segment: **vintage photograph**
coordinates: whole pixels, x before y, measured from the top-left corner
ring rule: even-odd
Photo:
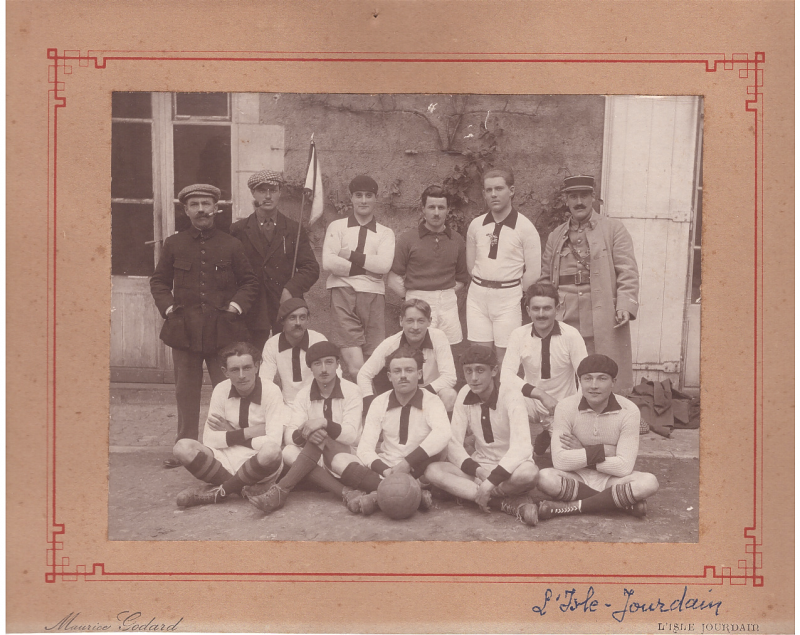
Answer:
[[[698,96],[582,95],[205,93],[114,92],[112,98],[111,195],[111,317],[108,530],[109,540],[486,541],[698,542],[699,535],[700,342],[703,98]]]

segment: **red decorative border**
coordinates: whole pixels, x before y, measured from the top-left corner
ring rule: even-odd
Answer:
[[[503,53],[491,54],[462,53],[458,54],[376,52],[364,53],[342,52],[95,51],[66,50],[59,54],[57,49],[47,49],[48,67],[48,239],[47,307],[49,327],[47,335],[48,357],[47,484],[47,541],[45,582],[84,580],[89,581],[219,581],[352,582],[540,583],[568,580],[573,583],[722,585],[726,580],[732,585],[764,586],[764,577],[757,572],[762,568],[763,476],[763,353],[760,343],[763,336],[763,134],[763,78],[764,52],[756,52],[752,58],[747,54],[688,54],[555,55]],[[703,66],[703,71],[738,70],[740,78],[749,80],[744,109],[754,115],[754,220],[754,321],[753,502],[751,523],[743,528],[746,558],[738,561],[739,572],[733,573],[732,568],[704,565],[702,573],[679,575],[527,574],[366,573],[224,572],[107,572],[104,563],[94,563],[89,571],[84,564],[69,570],[70,558],[63,555],[65,526],[57,522],[56,471],[57,428],[56,423],[56,367],[57,218],[58,110],[67,106],[64,77],[72,74],[75,65],[105,69],[109,63],[121,61],[211,61],[267,63],[302,62],[489,63],[670,64],[691,64]]]

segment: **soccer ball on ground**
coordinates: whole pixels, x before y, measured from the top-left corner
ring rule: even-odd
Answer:
[[[392,519],[406,519],[413,515],[419,506],[422,494],[419,482],[407,473],[396,473],[390,475],[381,482],[377,490],[378,505],[382,511]]]

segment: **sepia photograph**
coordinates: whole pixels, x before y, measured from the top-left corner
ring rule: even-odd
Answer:
[[[112,541],[535,541],[695,543],[699,540],[700,335],[704,102],[702,96],[584,95],[113,92],[111,114],[111,299],[108,539]]]

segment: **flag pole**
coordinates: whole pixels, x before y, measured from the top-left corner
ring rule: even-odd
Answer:
[[[303,191],[301,201],[300,213],[299,213],[297,234],[295,244],[292,269],[292,278],[295,275],[299,248],[300,237],[302,228],[304,204],[305,204],[306,193],[305,182],[303,184]],[[307,165],[306,176],[307,178],[308,168],[313,157],[315,145],[313,139],[313,133],[312,133],[309,151],[309,157]],[[315,163],[315,174],[314,187],[316,183],[316,160]],[[312,192],[312,199],[313,197],[313,190]]]

